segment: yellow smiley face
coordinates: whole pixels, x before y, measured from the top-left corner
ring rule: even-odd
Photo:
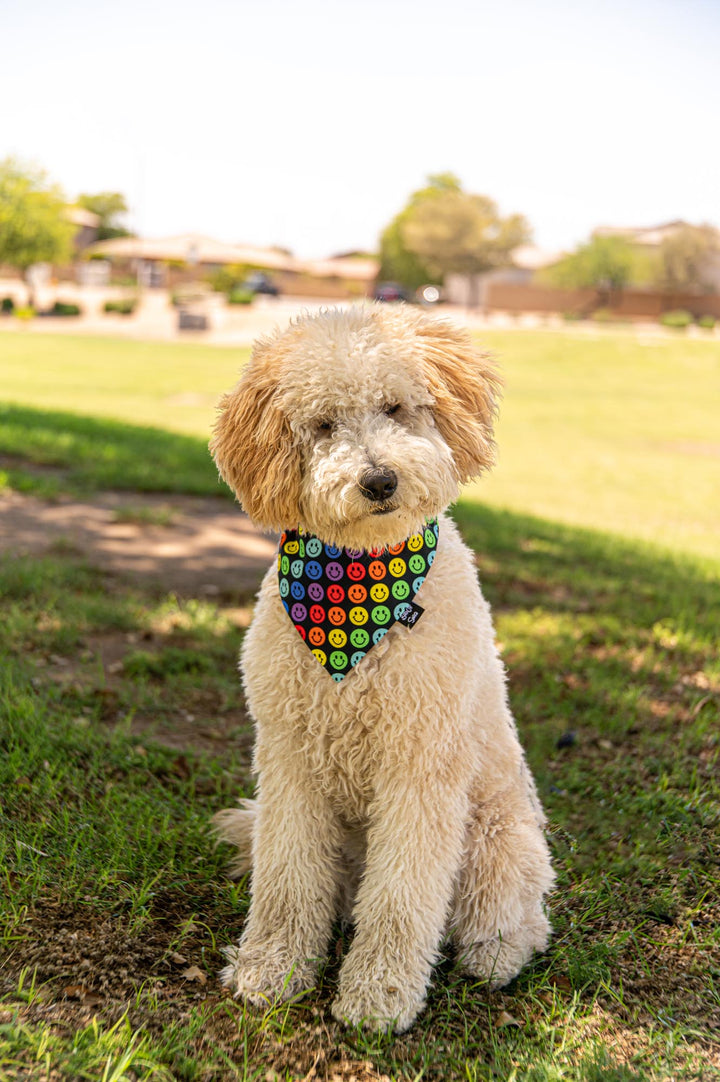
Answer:
[[[376,604],[380,604],[386,601],[389,595],[389,588],[383,583],[376,583],[370,590],[370,594],[371,598]]]
[[[408,540],[407,545],[409,550],[414,553],[419,551],[423,545],[423,538],[421,534],[413,534]]]
[[[392,576],[397,578],[403,575],[406,570],[406,562],[402,559],[397,557],[390,561],[388,566]]]
[[[364,624],[368,621],[368,613],[366,609],[360,606],[356,606],[350,610],[349,616],[351,623],[357,626],[360,626]]]
[[[328,640],[334,648],[339,649],[346,645],[347,640],[347,636],[345,632],[338,628],[335,628],[329,632]]]
[[[298,553],[299,549],[299,545],[297,541],[289,541],[285,546],[285,552],[289,555],[294,555]]]

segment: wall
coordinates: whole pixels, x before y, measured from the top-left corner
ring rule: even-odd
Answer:
[[[485,308],[515,312],[589,313],[596,307],[597,295],[594,290],[566,290],[501,282],[490,282],[486,286]],[[613,313],[623,318],[656,319],[664,312],[674,309],[687,309],[696,317],[708,314],[720,319],[720,295],[677,294],[673,295],[647,291],[626,290],[612,308]]]

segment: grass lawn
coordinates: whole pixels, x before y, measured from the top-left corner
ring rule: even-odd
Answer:
[[[496,470],[470,492],[495,507],[533,513],[567,523],[599,528],[654,542],[673,549],[717,559],[720,530],[718,403],[720,399],[720,347],[717,342],[675,338],[638,339],[628,331],[588,335],[517,331],[486,333],[481,340],[498,357],[507,385],[498,428],[499,460]],[[112,418],[137,425],[153,425],[207,442],[219,393],[233,385],[249,351],[190,344],[163,344],[5,332],[0,335],[0,402]],[[44,433],[42,419],[36,417],[30,435],[22,419],[15,438],[8,434],[7,413],[0,415],[0,454],[24,452],[41,461],[63,462],[68,458],[66,420],[54,434]],[[206,484],[217,492],[212,471]]]
[[[295,1004],[250,1014],[219,989],[220,948],[236,938],[248,903],[247,884],[232,885],[223,874],[226,852],[212,850],[207,831],[210,814],[248,792],[250,736],[234,662],[242,633],[231,588],[211,605],[109,581],[63,552],[43,560],[6,560],[0,568],[3,620],[0,666],[0,958],[0,1079],[117,1079],[429,1079],[627,1082],[711,1079],[720,1071],[720,814],[717,623],[720,587],[694,565],[656,556],[601,536],[463,502],[455,513],[477,555],[480,575],[495,612],[515,713],[547,809],[558,885],[550,905],[555,934],[550,948],[507,989],[496,993],[456,975],[449,955],[440,962],[425,1014],[410,1033],[397,1039],[340,1030],[328,1011],[346,941],[339,935],[317,989]]]
[[[248,904],[247,884],[225,879],[226,851],[213,849],[207,831],[210,815],[250,790],[250,730],[235,665],[249,603],[230,584],[210,602],[106,576],[62,545],[43,559],[5,558],[0,570],[0,1082],[300,1080],[471,1082],[709,1082],[720,1077],[720,690],[718,562],[702,540],[706,508],[695,508],[691,531],[668,538],[676,553],[558,522],[582,505],[584,472],[596,478],[596,496],[581,517],[621,532],[620,505],[607,493],[618,474],[597,471],[594,456],[613,434],[612,416],[622,417],[616,451],[623,462],[648,454],[653,439],[684,440],[686,411],[701,443],[717,440],[710,400],[719,373],[715,346],[671,340],[646,354],[629,337],[608,335],[597,342],[521,332],[490,336],[509,380],[500,440],[519,484],[523,477],[519,440],[546,501],[542,519],[465,498],[454,510],[493,608],[517,722],[547,811],[558,884],[550,905],[554,936],[549,950],[500,993],[459,977],[445,954],[436,971],[426,1011],[408,1035],[378,1037],[338,1028],[328,1011],[347,941],[339,931],[317,988],[296,1003],[250,1013],[219,989],[220,948],[236,939]],[[212,392],[232,384],[241,352],[38,337],[0,335],[1,373],[0,453],[7,484],[41,494],[120,487],[165,493],[221,491],[204,445],[211,406],[172,404],[172,396]],[[568,417],[556,422],[585,464],[553,458],[565,486],[551,487],[540,435],[555,441],[551,405],[563,401]],[[662,522],[666,503],[637,481],[644,519]],[[644,381],[657,388],[643,413],[622,391]],[[706,459],[658,449],[658,471]],[[499,505],[523,498],[508,479],[503,499],[487,488]],[[98,359],[116,346],[99,392]],[[590,389],[599,367],[605,381],[594,400]],[[43,352],[58,347],[53,363],[44,368]],[[709,524],[720,518],[716,500],[709,504]]]

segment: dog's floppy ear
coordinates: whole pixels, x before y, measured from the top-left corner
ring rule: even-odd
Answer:
[[[434,401],[433,411],[438,428],[452,451],[459,479],[462,484],[471,479],[493,464],[494,457],[493,425],[501,383],[500,377],[488,358],[474,348],[468,333],[445,322],[428,320],[417,327],[416,332],[420,338],[425,376]]]
[[[287,418],[275,402],[279,376],[279,356],[275,356],[272,343],[264,343],[256,348],[237,386],[220,399],[218,415],[210,448],[222,477],[235,492],[246,513],[261,527],[280,531],[297,526],[299,517],[301,457]]]

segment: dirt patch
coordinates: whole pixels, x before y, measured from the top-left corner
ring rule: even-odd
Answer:
[[[220,499],[168,495],[156,496],[133,493],[102,493],[94,496],[91,503],[65,497],[52,502],[13,492],[0,493],[0,552],[40,556],[60,552],[76,555],[111,573],[184,596],[246,596],[255,592],[277,549],[275,540],[259,532],[242,512]]]

